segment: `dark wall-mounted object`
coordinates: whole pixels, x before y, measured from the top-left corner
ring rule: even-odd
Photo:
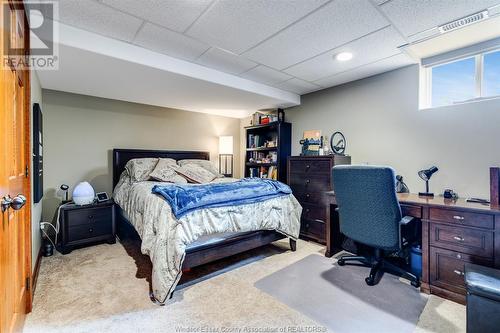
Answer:
[[[43,196],[43,117],[41,109],[39,103],[34,103],[33,108],[33,202],[36,203],[40,202],[40,201]]]
[[[500,206],[500,167],[491,167],[490,170],[490,202],[492,206]]]

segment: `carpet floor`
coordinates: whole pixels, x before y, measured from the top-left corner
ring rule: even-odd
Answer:
[[[105,244],[76,250],[67,255],[58,254],[42,260],[32,312],[27,318],[23,332],[240,332],[315,332],[323,332],[327,329],[299,311],[295,310],[254,286],[256,282],[311,255],[322,255],[325,248],[314,243],[299,241],[297,252],[290,252],[287,241],[280,241],[265,247],[190,271],[181,280],[182,285],[167,304],[161,307],[152,303],[149,298],[151,264],[146,256],[141,255],[137,244]],[[465,306],[431,295],[419,319],[415,332],[465,332]],[[344,317],[338,320],[350,320]]]

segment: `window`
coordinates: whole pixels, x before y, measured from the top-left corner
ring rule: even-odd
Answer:
[[[492,52],[482,53],[447,62],[429,65],[423,68],[422,93],[423,91],[421,108],[445,106],[467,102],[500,97],[500,49]]]

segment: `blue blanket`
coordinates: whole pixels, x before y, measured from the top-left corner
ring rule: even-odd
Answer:
[[[169,203],[176,218],[179,218],[192,211],[205,208],[229,206],[247,204],[263,201],[292,193],[291,189],[286,185],[280,182],[267,179],[253,178],[245,178],[239,181],[227,183],[222,183],[195,185],[180,185],[176,184],[162,185],[155,185],[152,190],[152,193],[159,194]]]

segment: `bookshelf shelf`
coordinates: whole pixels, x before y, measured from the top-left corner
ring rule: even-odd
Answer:
[[[255,148],[247,148],[246,151],[273,151],[278,149],[278,147],[259,147]]]
[[[246,166],[253,167],[262,167],[277,166],[277,163],[256,163],[248,162],[247,161]]]
[[[286,182],[286,175],[287,157],[291,155],[291,124],[286,122],[280,122],[277,121],[266,124],[245,127],[246,131],[246,147],[258,146],[255,148],[246,148],[245,165],[245,177],[260,177],[277,179],[282,182]],[[272,163],[262,163],[250,162],[250,159],[254,160],[261,160],[267,158],[277,161]],[[269,142],[273,142],[275,147],[268,147],[264,146]]]

